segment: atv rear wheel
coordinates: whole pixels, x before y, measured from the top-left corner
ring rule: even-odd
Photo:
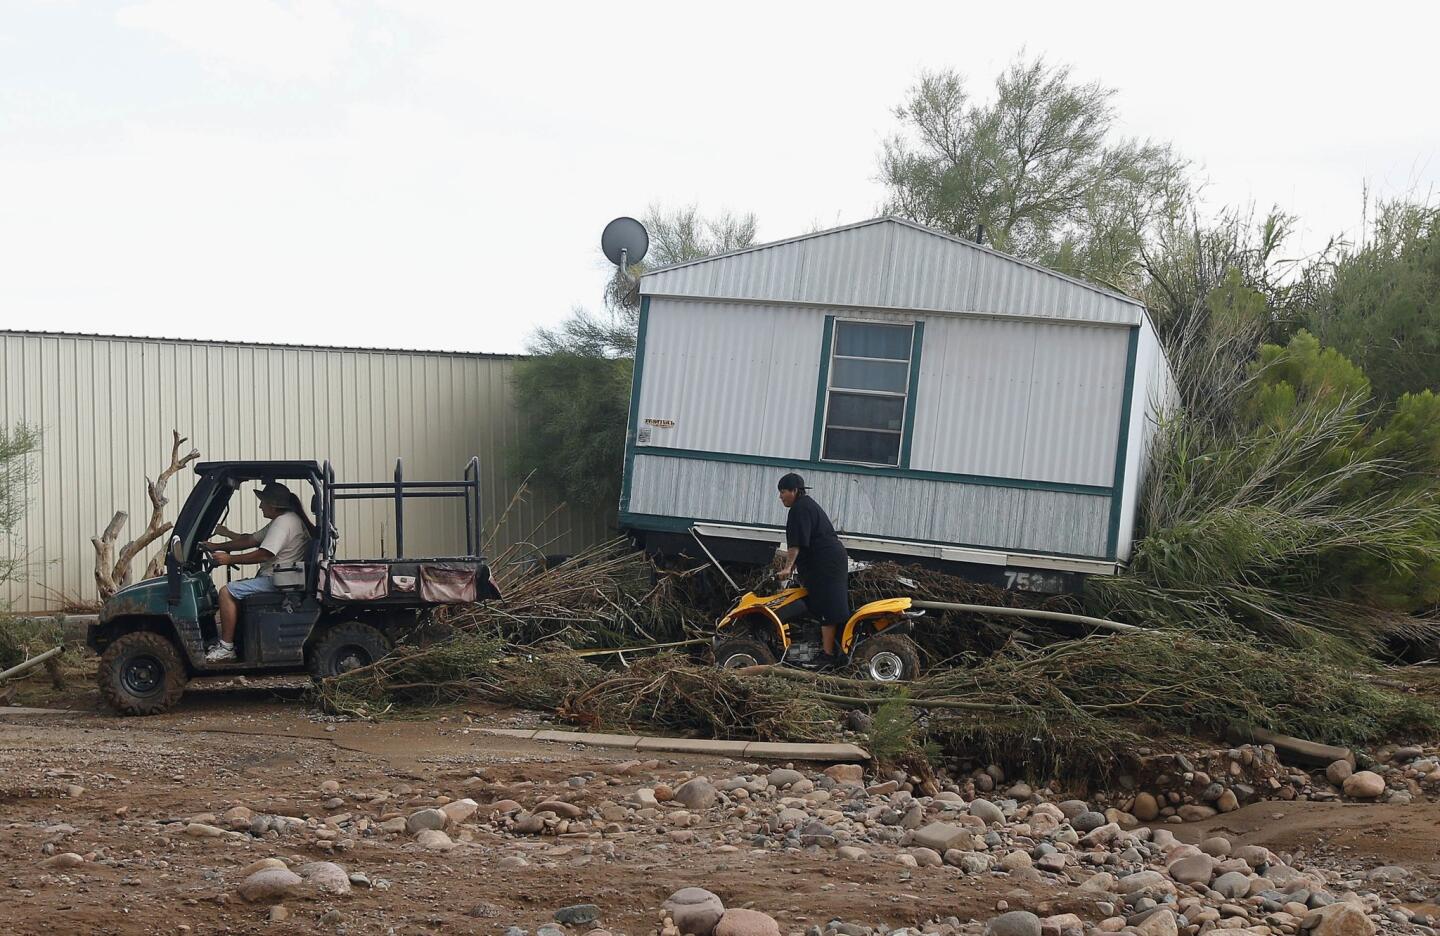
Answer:
[[[769,645],[762,641],[751,637],[732,637],[720,641],[714,648],[714,656],[717,666],[723,669],[736,669],[751,666],[776,664],[776,658]]]
[[[123,635],[110,644],[102,654],[97,673],[97,679],[102,696],[118,711],[126,715],[152,715],[165,711],[176,703],[183,693],[188,677],[184,664],[173,643],[164,635],[148,631],[138,631]]]
[[[922,667],[919,649],[908,637],[898,634],[886,634],[882,633],[863,640],[855,651],[852,662],[864,678],[885,683],[910,681],[919,677]]]
[[[319,678],[333,677],[348,671],[372,664],[390,652],[392,644],[380,630],[370,625],[352,621],[338,625],[325,633],[313,647],[309,655],[308,664],[312,676]]]

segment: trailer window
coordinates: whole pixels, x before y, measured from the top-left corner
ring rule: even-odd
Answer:
[[[895,466],[899,464],[910,375],[914,326],[837,321],[831,349],[822,452],[823,460]]]

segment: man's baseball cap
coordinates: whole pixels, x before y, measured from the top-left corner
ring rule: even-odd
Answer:
[[[798,491],[804,493],[807,489],[802,477],[797,473],[792,472],[784,475],[779,479],[778,485],[778,489],[783,491],[788,490]]]

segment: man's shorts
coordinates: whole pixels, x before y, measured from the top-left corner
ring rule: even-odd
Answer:
[[[261,594],[278,593],[279,589],[275,585],[271,576],[265,575],[243,580],[233,581],[227,585],[230,595],[237,600],[241,600]]]

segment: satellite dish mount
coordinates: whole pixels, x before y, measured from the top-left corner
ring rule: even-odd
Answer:
[[[602,251],[610,262],[616,265],[623,277],[630,278],[629,267],[639,263],[643,260],[648,250],[649,241],[648,232],[640,222],[630,217],[619,217],[610,222],[602,232],[601,245]]]

